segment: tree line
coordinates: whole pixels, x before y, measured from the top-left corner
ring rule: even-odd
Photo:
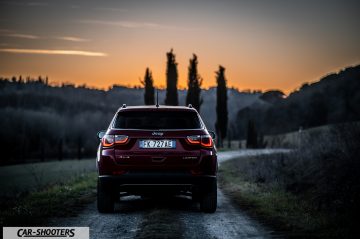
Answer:
[[[220,65],[218,71],[216,72],[217,92],[217,100],[216,109],[217,119],[215,125],[216,132],[218,136],[218,146],[222,148],[224,139],[227,135],[228,116],[227,105],[227,90],[225,74],[225,68]],[[198,67],[198,59],[195,53],[189,61],[188,74],[188,79],[187,84],[188,86],[186,98],[186,105],[192,105],[199,113],[203,100],[201,97],[201,87],[203,80],[198,72],[197,65]],[[176,57],[172,49],[166,53],[167,58],[166,71],[166,96],[164,104],[167,105],[177,106],[179,105],[177,88],[178,76]],[[144,80],[140,82],[144,85],[145,92],[144,93],[144,101],[145,105],[154,105],[155,99],[155,91],[154,80],[150,69],[146,67]]]
[[[281,91],[270,91],[263,93],[260,97],[263,103],[246,107],[238,111],[237,115],[230,124],[234,126],[234,132],[239,139],[247,139],[248,147],[256,148],[264,146],[263,135],[267,135],[280,134],[324,125],[358,121],[360,120],[360,65],[344,69],[337,73],[330,74],[324,77],[317,82],[311,84],[306,83],[286,97]]]
[[[96,137],[96,132],[107,127],[113,115],[122,103],[133,105],[143,105],[139,96],[143,94],[145,105],[155,104],[155,91],[154,82],[151,70],[146,68],[143,84],[145,88],[128,88],[115,85],[107,91],[87,88],[86,85],[76,87],[74,84],[66,83],[56,86],[50,85],[48,77],[30,77],[14,76],[10,78],[0,77],[0,126],[1,133],[0,142],[0,150],[4,153],[0,164],[27,162],[31,161],[55,159],[61,160],[71,158],[81,159],[94,156],[96,152],[98,141]],[[202,80],[197,70],[198,62],[196,54],[189,60],[188,91],[180,90],[183,104],[191,104],[199,111],[202,104],[201,89]],[[177,86],[178,77],[176,57],[172,50],[167,55],[167,87],[165,91],[160,91],[163,102],[168,105],[179,105],[179,96]],[[226,88],[224,69],[216,75]],[[207,115],[209,114],[208,105],[205,110]],[[207,97],[211,95],[209,89]],[[217,90],[224,90],[224,87]]]
[[[0,163],[10,163],[39,160],[94,157],[99,140],[95,136],[97,131],[106,129],[116,110],[124,103],[131,105],[154,104],[155,89],[151,70],[146,68],[144,82],[145,88],[129,88],[115,85],[108,90],[91,89],[83,85],[77,87],[73,84],[65,83],[55,86],[49,83],[49,78],[40,76],[34,78],[30,77],[16,76],[8,78],[0,78],[0,149],[3,154]],[[336,74],[332,74],[325,77],[318,82],[311,84],[306,84],[286,97],[279,91],[258,92],[248,93],[226,88],[225,68],[220,67],[215,76],[217,83],[217,87],[206,90],[201,90],[202,79],[197,69],[198,63],[198,57],[194,54],[189,61],[188,90],[177,90],[178,104],[184,105],[191,104],[199,110],[208,128],[214,129],[219,137],[218,144],[222,146],[225,138],[242,140],[247,139],[249,148],[264,147],[263,135],[276,134],[327,124],[355,121],[360,120],[360,66],[347,68]],[[170,51],[170,67],[174,69],[166,72],[177,72],[177,65],[173,51]],[[159,90],[159,102],[166,102],[169,89]],[[169,74],[169,81],[177,80],[177,74]],[[221,107],[226,104],[230,107]]]

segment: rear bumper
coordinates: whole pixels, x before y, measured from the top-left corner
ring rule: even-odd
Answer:
[[[182,186],[180,185],[189,186],[193,186],[206,187],[207,185],[211,185],[214,180],[216,181],[216,176],[212,175],[195,175],[183,173],[146,173],[138,172],[136,173],[128,173],[121,175],[100,175],[99,180],[103,187],[110,189],[118,189],[122,186],[130,187],[133,186],[148,186],[165,185],[170,187],[173,186]]]

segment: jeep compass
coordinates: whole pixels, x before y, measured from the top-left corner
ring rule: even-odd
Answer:
[[[217,171],[218,167],[216,151],[213,140],[216,134],[207,130],[198,112],[190,105],[186,107],[164,106],[140,106],[128,107],[124,104],[116,113],[106,131],[100,131],[98,135],[100,142],[97,155],[98,180],[97,191],[97,203],[98,211],[104,213],[113,211],[115,202],[123,195],[134,195],[147,196],[164,194],[179,195],[191,195],[193,200],[200,203],[200,210],[211,213],[216,211],[217,203]]]

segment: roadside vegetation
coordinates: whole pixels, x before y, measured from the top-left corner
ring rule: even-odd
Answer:
[[[0,226],[35,226],[44,225],[50,217],[55,217],[72,216],[76,214],[83,205],[87,202],[93,201],[96,194],[96,173],[88,173],[80,176],[67,182],[51,186],[47,188],[34,192],[30,193],[25,196],[20,196],[16,199],[5,201],[1,201],[0,208]]]
[[[360,128],[357,123],[333,126],[327,133],[309,134],[303,141],[300,148],[289,154],[280,154],[237,159],[226,162],[221,165],[220,180],[225,192],[229,194],[240,207],[248,210],[252,214],[259,216],[279,230],[285,230],[288,237],[305,238],[354,238],[356,226],[355,222],[359,211],[360,187],[360,163],[358,155],[360,155]]]
[[[49,186],[65,182],[80,176],[84,174],[96,171],[95,159],[72,160],[54,161],[47,162],[29,163],[20,165],[0,166],[0,201],[11,200],[15,197],[19,197],[31,192],[37,191]]]

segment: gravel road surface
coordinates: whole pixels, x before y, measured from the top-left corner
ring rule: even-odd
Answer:
[[[277,238],[281,237],[248,216],[238,208],[232,204],[228,197],[222,193],[221,188],[218,189],[218,208],[215,214],[207,214],[200,212],[198,205],[192,202],[190,197],[181,197],[153,199],[142,198],[135,196],[129,196],[121,199],[120,203],[116,205],[116,211],[112,214],[98,214],[95,201],[84,208],[77,217],[67,218],[57,218],[50,221],[48,225],[57,226],[90,226],[90,238],[150,238],[158,232],[159,237],[168,238],[217,238],[221,239],[232,238]],[[277,153],[285,153],[289,150],[279,149],[265,149],[263,150],[247,150],[220,152],[218,156],[220,164],[225,161],[237,157]]]

